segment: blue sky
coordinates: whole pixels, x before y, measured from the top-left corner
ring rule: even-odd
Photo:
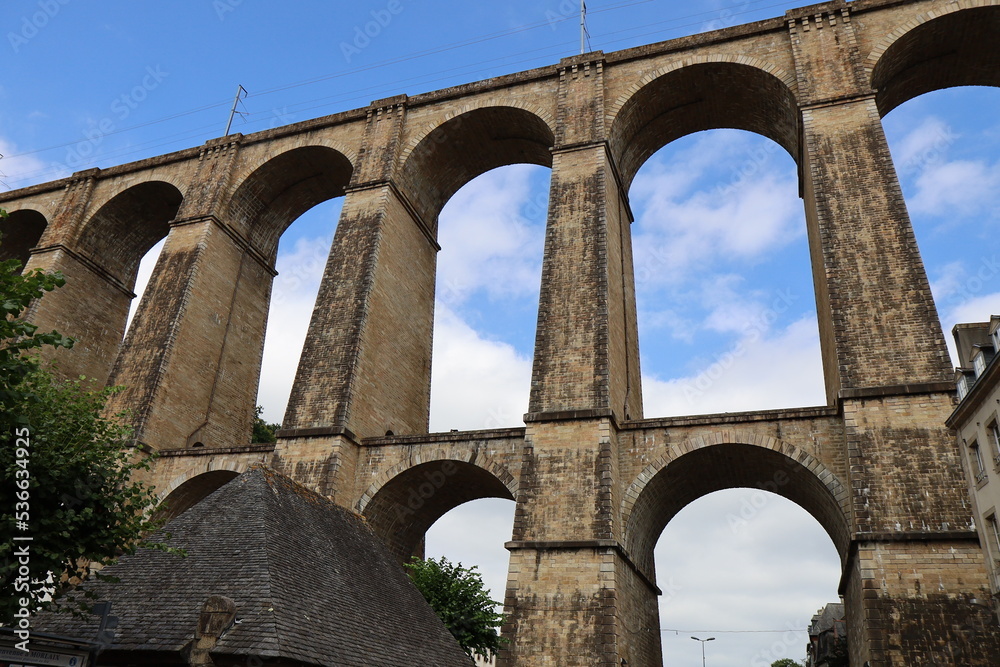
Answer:
[[[63,0],[7,1],[0,9],[4,32],[0,46],[0,189],[19,188],[93,166],[105,167],[200,144],[222,134],[238,83],[248,90],[232,129],[248,133],[365,105],[374,98],[417,93],[556,62],[579,51],[577,3],[571,1],[482,3],[387,1],[176,0],[170,3]],[[630,190],[646,417],[824,403],[811,273],[794,161],[773,142],[747,132],[721,130],[688,136],[663,148],[642,167]],[[519,425],[527,404],[549,173],[542,167],[518,165],[491,171],[460,189],[442,212],[432,395],[432,429]],[[710,631],[719,639],[707,645],[710,665],[755,665],[767,657],[803,657],[804,634],[793,635],[823,603],[835,600],[839,575],[833,546],[815,521],[788,501],[759,492],[731,489],[694,502],[668,525],[657,550],[663,628]],[[957,321],[981,321],[1000,311],[996,259],[1000,251],[1000,90],[967,88],[934,92],[903,104],[883,121],[946,334]],[[281,241],[260,397],[269,419],[280,420],[339,209],[336,199],[318,206],[293,224]],[[610,51],[773,16],[803,3],[591,0],[589,48]],[[445,516],[428,535],[428,551],[479,565],[499,600],[502,596],[513,503],[478,500]],[[695,664],[701,649],[686,633],[663,632],[666,664]],[[358,37],[375,20],[374,37]],[[156,248],[143,264],[148,275]]]

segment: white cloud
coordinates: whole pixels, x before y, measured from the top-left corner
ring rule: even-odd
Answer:
[[[675,157],[667,166],[654,157],[635,179],[631,196],[637,219],[633,232],[633,251],[637,287],[685,281],[693,268],[713,263],[732,262],[733,258],[750,263],[764,259],[769,253],[804,236],[803,211],[794,176],[772,166],[771,151],[763,146],[742,153],[739,142],[723,155],[718,154],[717,142],[727,138],[722,137],[714,142],[699,142],[695,149],[706,148],[703,154],[691,164]],[[730,182],[713,189],[695,189],[698,182],[718,162],[739,164],[740,154],[752,169],[736,172]]]
[[[966,280],[966,271],[963,261],[953,261],[940,266],[938,270],[938,277],[930,283],[932,293],[936,303],[940,303],[944,300],[961,291]]]
[[[952,333],[952,329],[956,324],[964,323],[987,322],[991,316],[1000,314],[1000,291],[986,294],[969,294],[966,299],[955,304],[945,312],[941,312],[941,323],[953,365],[958,366],[959,360]]]
[[[900,140],[894,143],[894,148],[893,152],[896,169],[902,174],[923,170],[930,165],[942,161],[947,150],[959,137],[947,123],[934,116],[927,116]]]
[[[753,329],[732,346],[707,359],[699,371],[686,377],[665,380],[648,376],[643,377],[644,415],[651,417],[820,405],[826,402],[816,320],[814,315],[795,321],[783,330],[767,335]]]
[[[257,401],[264,409],[263,417],[270,422],[281,422],[294,379],[330,245],[330,237],[299,238],[290,251],[279,253],[276,264],[279,273],[273,284]]]
[[[958,160],[929,165],[916,180],[917,192],[908,201],[913,213],[942,216],[971,216],[994,209],[998,200],[997,191],[1000,186],[1000,165],[991,165],[984,161]]]
[[[459,305],[478,290],[484,290],[490,298],[517,297],[538,294],[544,224],[532,224],[522,216],[522,209],[530,200],[532,176],[538,168],[530,165],[515,165],[506,168],[490,171],[467,184],[450,200],[442,212],[439,227],[439,242],[442,248],[438,277],[438,298],[448,305]]]
[[[34,155],[27,155],[19,156],[20,148],[12,142],[0,137],[0,155],[4,156],[0,161],[0,181],[7,184],[11,189],[17,189],[36,183],[63,177],[69,175],[68,173],[52,171],[49,165],[39,159]]]
[[[700,660],[701,646],[689,638],[692,631],[711,631],[716,640],[706,646],[706,651],[726,652],[740,646],[741,661],[715,664],[766,665],[781,657],[801,658],[807,639],[803,631],[813,613],[825,603],[838,601],[837,590],[840,574],[839,556],[822,527],[800,507],[772,493],[746,489],[730,489],[705,496],[687,506],[667,525],[655,549],[658,583],[664,594],[660,601],[660,627],[689,631],[681,633],[663,632],[664,654],[671,663],[694,664]],[[718,630],[780,630],[774,633],[729,634]]]
[[[531,359],[520,355],[510,344],[485,338],[471,327],[446,305],[438,302],[435,322],[431,394],[431,431],[446,431],[451,429],[470,430],[523,425],[523,415],[527,410],[531,371]]]
[[[503,499],[489,498],[466,503],[445,514],[426,533],[425,556],[436,558],[444,556],[453,562],[460,562],[466,567],[477,565],[493,601],[504,602],[509,554],[503,545],[512,537],[515,502]]]
[[[157,260],[167,240],[163,239],[153,246],[140,261],[137,272],[136,282],[133,292],[137,295],[131,302],[126,325],[126,335],[137,309],[146,290]]]

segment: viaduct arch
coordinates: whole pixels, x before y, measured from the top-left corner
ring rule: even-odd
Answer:
[[[60,360],[65,371],[127,386],[113,407],[131,409],[137,441],[163,453],[151,475],[179,509],[258,459],[364,515],[401,559],[418,549],[425,528],[455,504],[485,496],[512,498],[517,504],[507,591],[504,665],[656,665],[660,660],[656,613],[652,545],[669,518],[686,503],[718,488],[768,486],[808,509],[826,529],[841,553],[852,665],[918,665],[945,641],[956,665],[988,665],[1000,651],[1000,632],[989,612],[972,601],[987,594],[985,563],[965,503],[965,482],[945,419],[952,409],[951,363],[879,119],[911,97],[952,85],[998,85],[998,0],[832,0],[769,20],[613,53],[586,53],[543,68],[410,97],[401,94],[358,109],[250,135],[228,135],[195,148],[1,194],[0,205],[12,212],[10,251],[32,267],[64,272],[68,286],[36,304],[28,317],[86,341]],[[814,408],[662,419],[642,416],[628,187],[643,161],[664,144],[693,131],[725,127],[751,130],[777,141],[798,163],[809,236],[828,404]],[[460,186],[489,169],[522,161],[552,168],[531,392],[523,429],[428,434],[429,384],[438,212]],[[345,199],[277,445],[248,445],[277,241],[295,217],[319,202],[342,195]],[[164,236],[166,241],[128,337],[121,338],[139,256]],[[406,503],[427,483],[436,488],[413,509]],[[940,585],[931,593],[920,582],[931,575]]]

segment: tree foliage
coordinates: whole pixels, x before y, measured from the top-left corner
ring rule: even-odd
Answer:
[[[120,420],[104,417],[105,402],[114,389],[92,390],[86,380],[60,381],[31,354],[44,346],[70,347],[73,341],[55,332],[39,333],[36,326],[19,319],[33,300],[64,283],[62,276],[35,271],[19,274],[20,264],[15,260],[0,262],[0,303],[5,317],[0,318],[0,624],[9,624],[24,599],[30,600],[30,608],[48,604],[45,593],[72,585],[95,564],[102,565],[139,547],[143,535],[155,527],[148,517],[157,500],[149,487],[133,479],[134,473],[149,468],[149,457],[135,456],[129,444],[131,432]],[[14,537],[31,537],[31,541],[14,541]],[[22,576],[26,558],[29,577]],[[31,554],[22,556],[25,545]]]
[[[415,557],[404,566],[409,570],[411,578],[435,612],[467,653],[489,659],[499,651],[503,642],[498,631],[503,622],[503,615],[495,611],[499,603],[491,600],[480,575],[477,567],[465,568],[460,563],[454,564],[443,557],[439,560],[431,559],[423,560]]]
[[[30,392],[22,391],[21,384],[27,375],[38,368],[38,362],[29,356],[43,346],[71,348],[74,341],[54,331],[46,333],[38,332],[38,327],[19,318],[35,299],[41,298],[44,293],[61,286],[66,282],[59,273],[47,274],[38,269],[20,275],[21,264],[18,260],[12,259],[0,262],[0,338],[0,428],[7,432],[16,425],[24,425],[26,417],[16,408],[35,399]],[[0,208],[0,217],[6,217],[6,213]]]
[[[276,433],[281,427],[281,423],[268,423],[261,417],[263,410],[263,406],[256,406],[251,439],[251,443],[276,443]]]
[[[30,371],[20,384],[20,391],[30,399],[23,402],[17,413],[27,424],[5,434],[6,445],[0,451],[0,524],[6,534],[0,543],[3,590],[0,594],[0,618],[7,622],[26,592],[37,600],[53,587],[58,591],[73,586],[96,564],[108,564],[118,556],[135,552],[143,536],[154,527],[149,516],[157,501],[151,489],[132,478],[137,471],[149,469],[149,456],[136,457],[128,444],[132,432],[118,420],[103,417],[104,406],[113,389],[90,390],[82,380],[58,381],[45,368]],[[30,536],[30,571],[33,582],[19,580],[13,535]],[[17,504],[21,497],[28,498],[24,505]],[[48,573],[53,573],[49,584],[45,583]],[[26,496],[14,496],[25,489]]]
[[[771,667],[802,667],[802,663],[801,663],[789,658],[782,658],[771,663]]]

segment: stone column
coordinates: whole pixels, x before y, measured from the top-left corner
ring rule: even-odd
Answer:
[[[656,624],[654,584],[644,581],[645,593],[632,589],[638,573],[619,542],[617,420],[641,417],[641,407],[628,203],[623,195],[605,136],[603,54],[594,53],[565,60],[560,64],[559,103],[532,386],[520,489],[517,506],[505,603],[508,622],[502,631],[511,642],[498,661],[500,665],[616,666],[624,659],[635,665],[654,653],[659,660],[658,634],[644,631]]]
[[[851,663],[881,667],[912,664],[985,665],[1000,652],[1000,634],[983,625],[990,612],[968,602],[983,592],[985,577],[981,551],[971,526],[971,515],[958,453],[944,423],[952,407],[948,356],[933,300],[869,83],[862,66],[847,4],[838,0],[812,16],[787,15],[796,66],[803,128],[802,174],[828,394],[843,410],[852,501],[852,541],[841,586],[847,605]]]
[[[237,135],[209,142],[203,151],[195,180],[170,231],[109,381],[126,388],[111,401],[111,408],[130,410],[137,440],[158,450],[196,447],[223,448],[248,445],[257,391],[273,269],[270,259],[250,246],[249,242],[223,219],[221,211],[241,137]]]
[[[847,7],[815,16],[788,19],[798,75],[803,128],[801,167],[829,399],[836,400],[839,390],[921,383],[940,383],[950,380],[950,363],[930,289],[876,107],[874,97],[858,55]]]
[[[603,56],[599,53],[564,60],[560,68],[559,115],[553,160],[530,403],[530,413],[600,410],[619,419],[641,418],[642,412],[630,230],[631,212],[606,141],[603,108]]]
[[[346,197],[318,295],[281,432],[276,462],[314,469],[317,488],[328,495],[350,497],[357,443],[364,437],[425,433],[428,427],[436,254],[439,248],[429,227],[393,182],[406,114],[405,96],[373,102],[369,110],[360,159]]]

